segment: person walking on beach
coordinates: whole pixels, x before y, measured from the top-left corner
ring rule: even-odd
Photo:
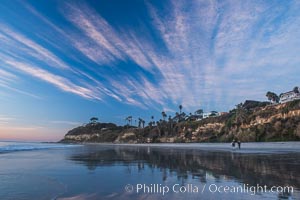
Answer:
[[[233,140],[232,143],[232,147],[234,150],[235,146],[235,142],[237,141]]]
[[[236,143],[238,143],[238,148],[241,149],[241,144],[240,140]]]

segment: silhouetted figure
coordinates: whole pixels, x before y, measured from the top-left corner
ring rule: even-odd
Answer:
[[[241,142],[240,141],[236,142],[238,143],[238,148],[241,149]]]
[[[233,140],[232,143],[232,148],[235,148],[235,142],[237,141]]]

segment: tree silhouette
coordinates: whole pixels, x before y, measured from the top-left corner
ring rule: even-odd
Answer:
[[[199,110],[195,111],[195,115],[203,115],[203,109],[197,109]]]
[[[153,122],[151,120],[148,124],[149,127],[152,128]]]
[[[132,125],[132,116],[129,116],[125,118],[125,122],[126,120],[127,122],[128,127],[130,125]]]
[[[175,114],[175,118],[173,119],[177,119],[175,120],[179,122],[180,120],[180,115],[177,111]]]
[[[179,105],[179,109],[180,113],[179,111],[179,118],[178,120],[180,123],[182,115],[182,110],[183,106],[181,105]]]
[[[180,114],[181,114],[183,106],[181,105],[179,105]]]
[[[168,119],[169,127],[169,133],[172,134],[173,122],[172,116],[170,115]]]
[[[216,111],[211,111],[211,114],[208,116],[217,116],[218,114],[218,112]]]
[[[142,120],[141,118],[138,118],[138,127],[141,128]]]
[[[274,102],[278,103],[279,102],[279,98],[277,94],[273,92],[268,91],[266,94],[266,96],[268,99],[270,101],[274,103]]]
[[[90,119],[90,123],[93,124],[97,123],[98,119],[97,117],[93,117],[91,118]]]
[[[184,112],[182,112],[180,116],[181,119],[184,119],[186,117],[186,113]]]
[[[144,128],[145,122],[142,118],[138,118],[138,127],[140,128]],[[152,122],[148,124],[150,125],[148,126],[152,126]]]
[[[299,90],[299,87],[297,86],[295,87],[294,87],[293,91],[298,94],[299,92],[300,94]]]
[[[164,122],[165,120],[167,116],[167,115],[163,110],[162,113],[161,112]]]

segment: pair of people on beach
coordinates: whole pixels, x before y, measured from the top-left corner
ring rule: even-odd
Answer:
[[[232,147],[234,150],[237,142],[238,148],[239,149],[241,149],[241,142],[238,140],[239,141],[233,140],[232,145]]]

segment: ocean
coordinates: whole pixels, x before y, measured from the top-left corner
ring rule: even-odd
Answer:
[[[252,143],[243,143],[240,149],[233,149],[230,143],[185,144],[142,144],[134,145],[90,144],[74,145],[50,143],[4,142],[0,142],[0,200],[65,200],[132,199],[242,199],[300,199],[300,142]]]

